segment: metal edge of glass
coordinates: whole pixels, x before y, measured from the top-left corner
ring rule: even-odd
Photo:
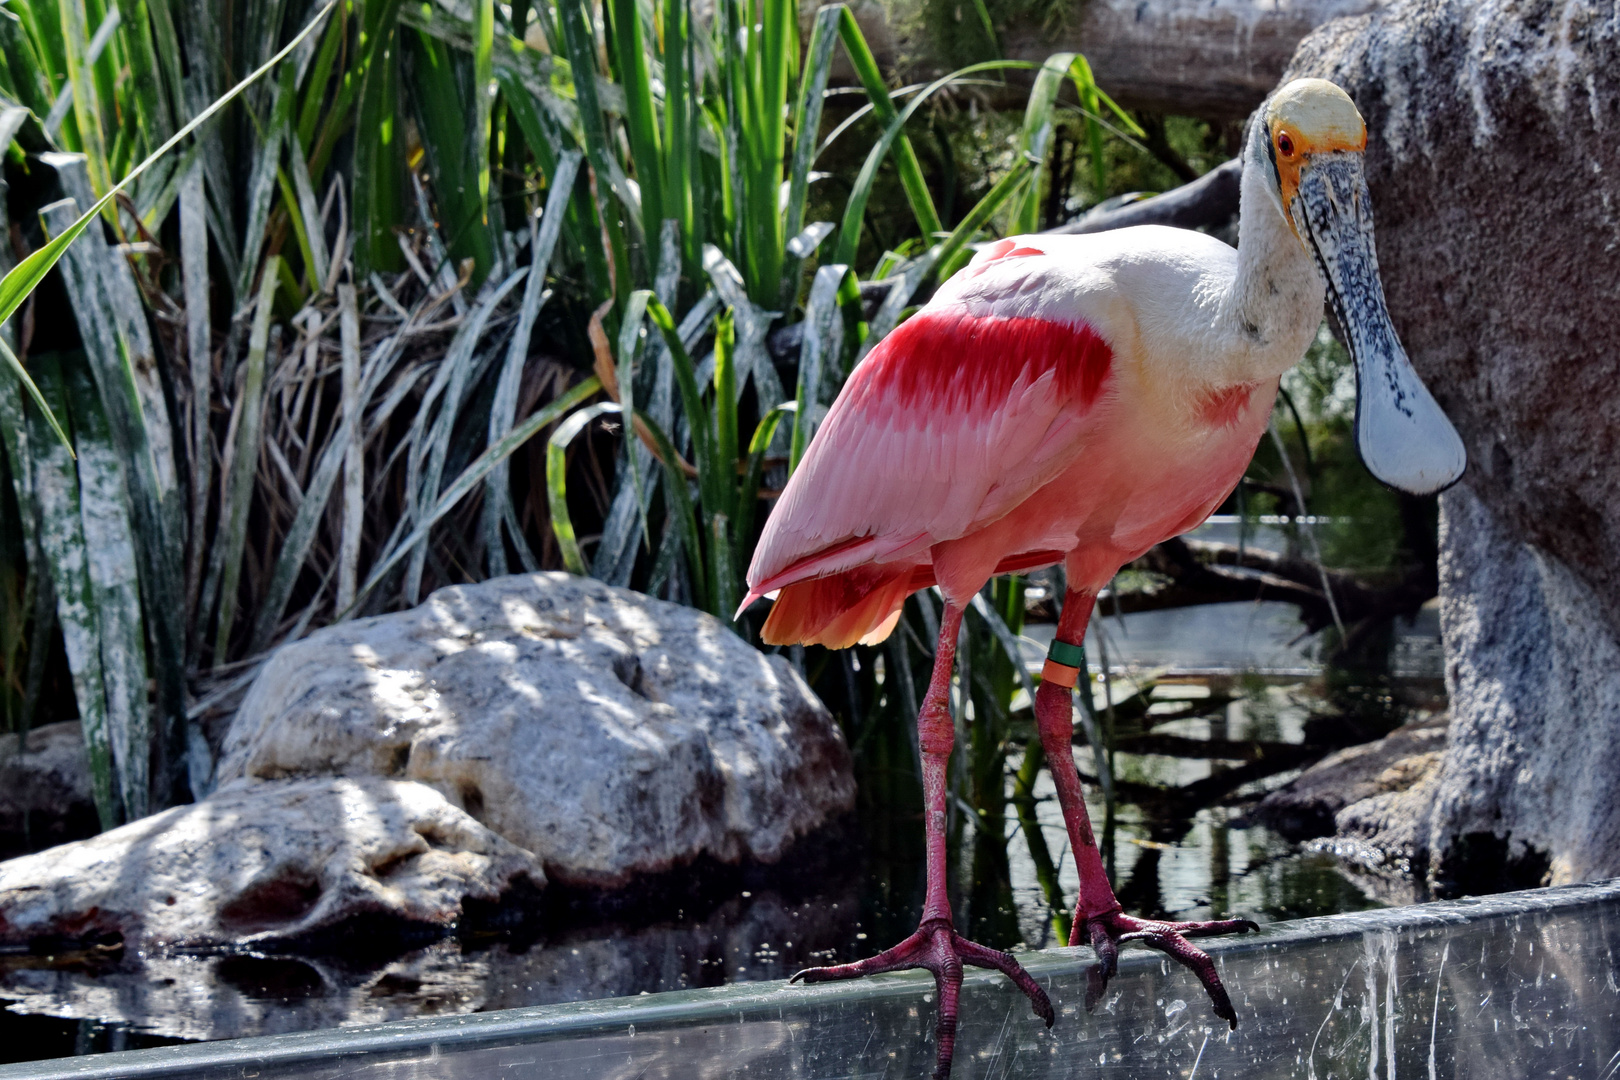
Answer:
[[[713,1021],[742,1022],[755,1014],[777,1013],[820,996],[858,996],[872,1001],[918,993],[932,978],[919,972],[871,977],[856,984],[789,985],[781,982],[743,984],[616,999],[601,999],[445,1017],[436,1017],[1,1065],[0,1080],[155,1080],[238,1063],[282,1067],[320,1060],[381,1054],[393,1057],[416,1050],[451,1050],[542,1041],[616,1031],[634,1023],[645,1027]],[[1564,914],[1581,907],[1620,900],[1619,879],[1290,921],[1265,927],[1259,934],[1199,942],[1218,962],[1223,955],[1318,944],[1374,932],[1425,932],[1517,915]],[[1090,960],[1089,948],[1075,947],[1018,954],[1021,962],[1034,978],[1078,977],[1084,969],[1076,961]],[[1136,949],[1120,957],[1121,973],[1161,962],[1157,953]],[[968,982],[999,979],[995,973],[975,971]]]

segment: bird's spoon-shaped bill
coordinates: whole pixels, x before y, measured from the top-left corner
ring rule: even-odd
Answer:
[[[1466,452],[1461,438],[1412,367],[1390,320],[1378,271],[1370,201],[1359,152],[1319,154],[1301,174],[1297,194],[1290,207],[1298,233],[1310,248],[1326,281],[1329,300],[1347,337],[1357,375],[1356,445],[1364,464],[1377,479],[1393,488],[1415,495],[1435,494],[1459,480],[1466,466]]]

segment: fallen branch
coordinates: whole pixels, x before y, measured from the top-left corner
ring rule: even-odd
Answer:
[[[1154,224],[1193,229],[1214,227],[1226,224],[1238,213],[1241,182],[1241,159],[1231,159],[1196,180],[1158,195],[1108,210],[1092,212],[1048,231],[1054,234],[1086,234],[1133,226]]]

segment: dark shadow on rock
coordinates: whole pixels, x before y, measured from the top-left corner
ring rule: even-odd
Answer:
[[[36,728],[20,740],[16,735],[0,735],[0,860],[96,835],[100,826],[91,793],[89,766],[78,721],[69,721]]]
[[[1437,877],[1433,884],[1433,892],[1438,898],[1445,899],[1542,887],[1550,883],[1551,859],[1547,852],[1528,845],[1513,845],[1511,835],[1501,836],[1487,832],[1472,832],[1459,837],[1453,842],[1443,875]]]

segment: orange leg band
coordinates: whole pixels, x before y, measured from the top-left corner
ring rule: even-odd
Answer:
[[[1079,668],[1061,664],[1049,657],[1045,662],[1042,671],[1042,681],[1067,688],[1073,688],[1079,680]]]

